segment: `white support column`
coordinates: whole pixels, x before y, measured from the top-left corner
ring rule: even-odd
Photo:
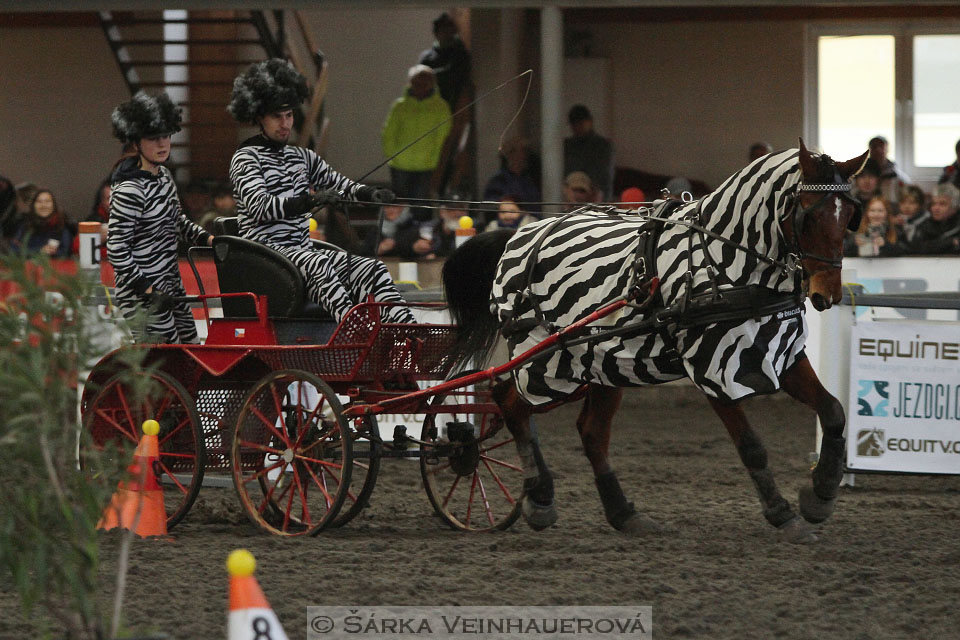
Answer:
[[[562,112],[563,42],[563,19],[561,7],[554,5],[541,8],[541,126],[542,188],[544,201],[553,202],[561,201],[561,186],[563,178],[563,150],[562,146],[564,118]]]

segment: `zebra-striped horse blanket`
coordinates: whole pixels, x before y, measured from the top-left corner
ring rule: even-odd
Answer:
[[[621,387],[663,383],[687,376],[708,396],[731,401],[778,390],[780,376],[804,355],[806,328],[802,311],[683,328],[671,323],[657,330],[568,347],[527,365],[514,373],[519,392],[534,405],[566,397],[585,382]],[[535,320],[536,314],[520,293],[526,290],[536,299],[546,323],[562,328],[628,293],[642,218],[587,211],[571,215],[558,224],[551,218],[524,226],[508,243],[498,266],[490,302],[503,327],[511,320]],[[802,178],[797,149],[766,155],[734,175],[699,203],[687,203],[669,214],[669,219],[682,219],[699,206],[699,225],[770,258],[782,260],[786,255],[779,225],[790,195]],[[654,253],[663,304],[667,308],[686,294],[685,273],[691,272],[693,294],[710,292],[712,285],[706,273],[705,248],[720,271],[720,289],[753,285],[780,292],[794,292],[797,282],[785,271],[735,247],[707,237],[705,246],[688,227],[665,222]],[[506,335],[511,358],[549,337],[544,324]],[[596,323],[605,327],[623,327],[642,320],[644,312],[628,306]],[[530,259],[537,261],[530,275]]]

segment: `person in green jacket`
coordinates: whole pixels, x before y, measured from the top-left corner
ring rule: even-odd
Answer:
[[[393,192],[399,197],[414,199],[425,199],[430,196],[431,178],[439,162],[444,144],[451,127],[451,112],[448,105],[436,89],[434,69],[419,63],[408,70],[408,85],[403,96],[394,101],[382,131],[382,147],[386,158],[399,154],[389,162]],[[415,144],[401,152],[403,148],[434,127],[434,131]]]

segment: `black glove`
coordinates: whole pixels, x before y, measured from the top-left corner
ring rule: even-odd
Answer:
[[[396,202],[396,196],[394,192],[388,189],[382,188],[377,188],[367,185],[362,185],[356,191],[356,195],[358,200],[366,202],[371,202],[385,204]]]
[[[174,305],[174,301],[173,296],[165,292],[154,289],[152,292],[145,294],[150,308],[154,311],[159,313],[163,313],[171,311]]]
[[[330,189],[328,190],[323,190],[316,193],[312,196],[312,205],[311,209],[325,206],[336,207],[341,201],[340,195],[336,190]]]
[[[292,219],[304,216],[307,213],[313,208],[312,204],[313,196],[307,192],[303,194],[292,198],[287,198],[283,205],[283,217],[287,219]]]

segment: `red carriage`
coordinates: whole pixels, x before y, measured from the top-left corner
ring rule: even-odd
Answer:
[[[468,530],[504,529],[518,518],[523,479],[511,437],[489,392],[489,376],[468,376],[433,390],[420,391],[418,384],[450,377],[453,363],[449,353],[454,327],[448,324],[392,324],[381,320],[381,303],[369,302],[356,305],[339,324],[316,316],[305,302],[304,283],[294,267],[275,253],[236,237],[220,236],[215,243],[214,254],[222,291],[248,284],[250,289],[270,292],[269,297],[251,293],[201,294],[208,335],[203,345],[140,345],[125,347],[106,355],[90,372],[81,401],[82,424],[98,447],[138,439],[141,422],[152,417],[161,424],[159,474],[164,486],[169,528],[189,512],[206,475],[231,476],[247,515],[257,526],[279,535],[298,536],[345,524],[367,505],[384,457],[418,457],[427,494],[438,515],[453,528]],[[399,426],[392,438],[381,438],[375,415],[388,411],[421,417],[420,437],[408,437]],[[142,348],[144,374],[132,377],[125,370],[125,352]],[[225,318],[211,318],[206,300],[220,297]]]

